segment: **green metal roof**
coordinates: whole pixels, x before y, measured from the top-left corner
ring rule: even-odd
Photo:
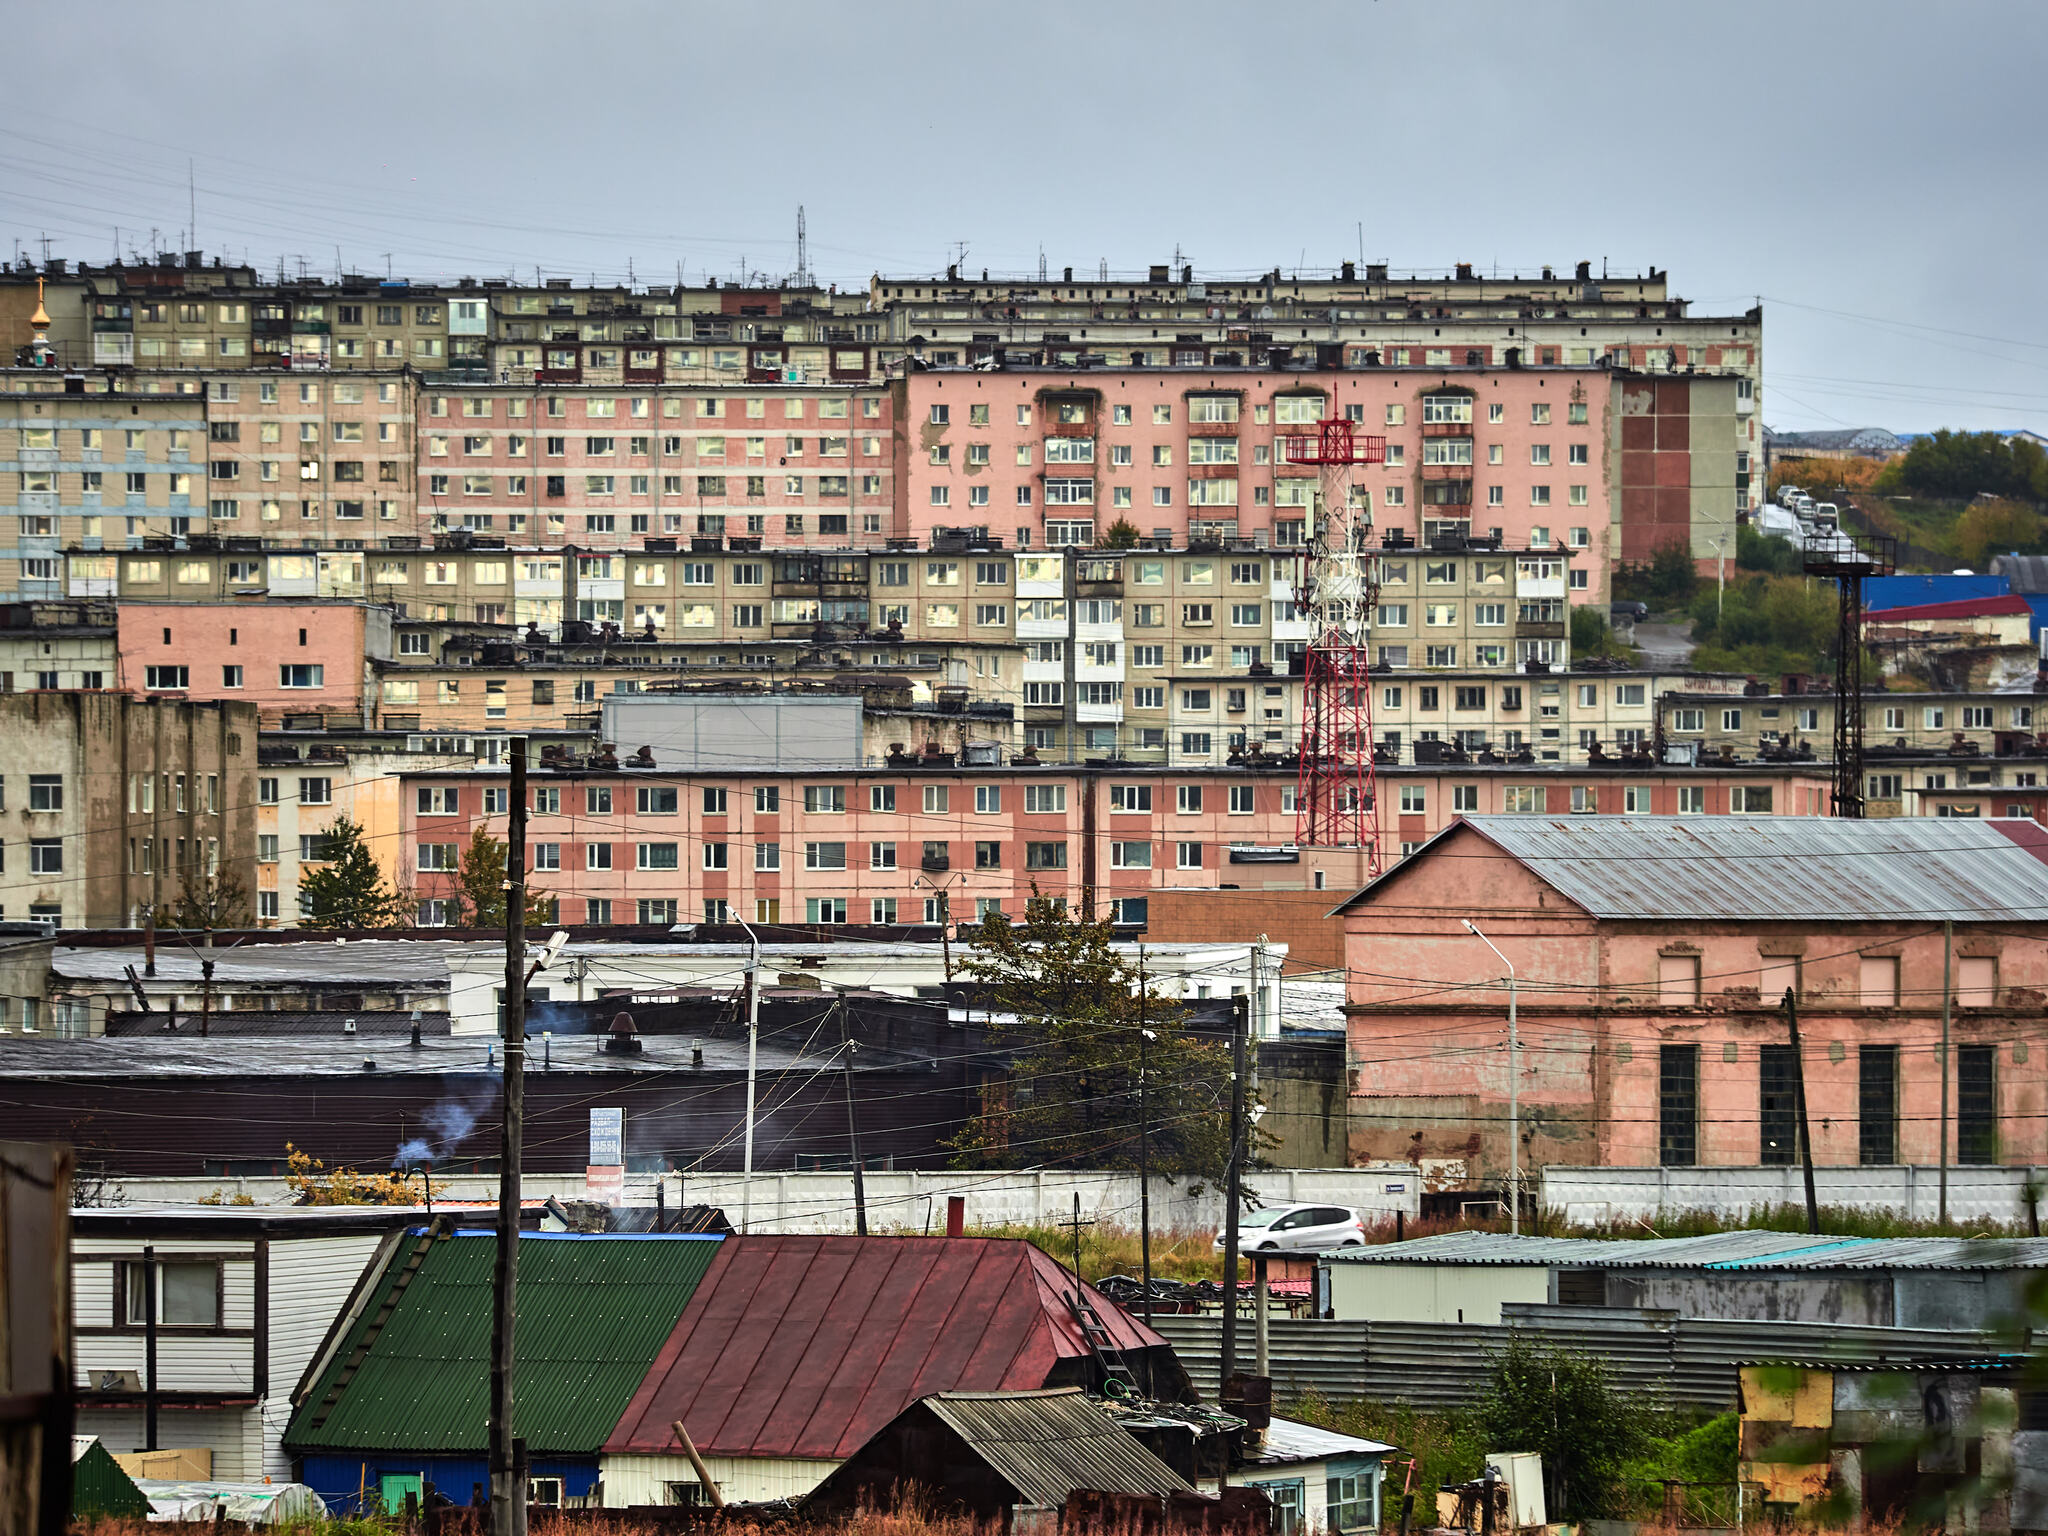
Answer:
[[[486,1449],[495,1236],[467,1231],[441,1241],[411,1233],[403,1240],[343,1341],[295,1413],[283,1441],[294,1453],[377,1449],[480,1453]],[[519,1242],[514,1429],[534,1454],[594,1453],[609,1435],[714,1258],[721,1239],[702,1235],[626,1235],[522,1234]]]

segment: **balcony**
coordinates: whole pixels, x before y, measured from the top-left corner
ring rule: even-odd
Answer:
[[[1515,626],[1515,636],[1519,639],[1564,639],[1567,634],[1567,624],[1563,622],[1533,621],[1519,621]]]
[[[921,870],[928,872],[946,872],[950,866],[949,855],[944,853],[934,854],[927,853],[920,860]]]

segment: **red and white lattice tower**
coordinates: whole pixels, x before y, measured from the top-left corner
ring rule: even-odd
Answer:
[[[1368,548],[1372,527],[1370,508],[1352,505],[1349,481],[1353,467],[1385,462],[1385,438],[1358,433],[1347,419],[1320,422],[1316,433],[1282,436],[1278,455],[1284,463],[1317,465],[1320,471],[1319,505],[1296,596],[1296,613],[1309,621],[1299,755],[1296,842],[1304,846],[1361,848],[1365,856],[1364,878],[1372,878],[1380,869],[1379,821],[1374,770],[1369,634],[1377,593],[1374,560]]]

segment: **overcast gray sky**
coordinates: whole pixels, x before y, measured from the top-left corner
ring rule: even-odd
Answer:
[[[1766,418],[1777,427],[2048,426],[2048,323],[2041,300],[2048,5],[1845,3],[1452,4],[1402,0],[1323,5],[1039,3],[671,4],[212,3],[199,7],[74,3],[9,8],[10,79],[0,114],[0,239],[88,261],[183,239],[191,160],[199,245],[271,268],[385,270],[417,279],[511,273],[691,280],[794,268],[796,206],[806,206],[813,266],[826,281],[941,270],[964,241],[968,268],[1024,273],[1037,267],[1129,270],[1182,253],[1203,274],[1328,267],[1356,254],[1423,271],[1465,260],[1509,274],[1586,259],[1622,272],[1662,266],[1700,314],[1766,303]]]

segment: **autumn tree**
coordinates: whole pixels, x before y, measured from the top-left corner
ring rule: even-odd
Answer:
[[[457,925],[474,928],[501,928],[505,926],[508,870],[508,844],[491,836],[485,826],[479,822],[457,863],[455,898],[458,904]],[[526,890],[526,922],[530,925],[554,922],[557,900],[529,885]]]
[[[163,920],[173,927],[207,931],[248,927],[253,920],[246,889],[224,865],[210,874],[189,866],[174,902]]]
[[[1989,557],[2008,552],[2030,551],[2038,546],[2043,536],[2043,519],[2028,507],[2010,499],[1998,498],[1974,503],[1963,512],[1956,529],[1956,546],[1964,562],[1973,567],[1982,567]]]
[[[1138,970],[1112,947],[1110,922],[1072,914],[1055,898],[1033,895],[1020,924],[991,913],[974,934],[964,968],[991,1014],[990,1045],[1012,1056],[1006,1081],[991,1086],[981,1111],[952,1143],[962,1165],[991,1167],[1062,1166],[1132,1168],[1138,1161],[1140,1030],[1153,1036],[1145,1043],[1145,1108],[1151,1168],[1164,1175],[1216,1179],[1223,1175],[1229,1148],[1229,1051],[1190,1034],[1184,1007],[1139,984]]]
[[[449,1185],[396,1168],[388,1172],[364,1173],[346,1166],[329,1170],[322,1161],[288,1143],[286,1183],[297,1205],[387,1205],[408,1206],[420,1203],[429,1183],[434,1194],[443,1194]]]
[[[324,839],[323,861],[301,873],[300,892],[303,925],[312,928],[383,928],[404,925],[412,914],[404,898],[391,888],[368,847],[363,827],[342,815],[332,822]]]

